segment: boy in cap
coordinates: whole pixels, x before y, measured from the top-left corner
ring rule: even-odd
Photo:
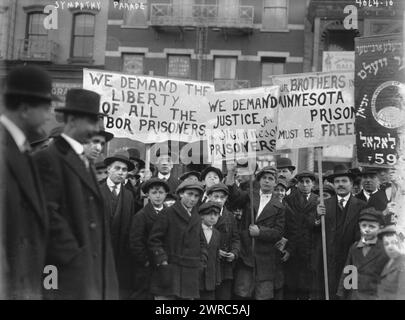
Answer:
[[[104,160],[95,163],[96,174],[96,178],[99,183],[101,183],[105,181],[108,175],[107,171],[107,167],[104,162]]]
[[[244,298],[249,298],[253,297],[258,300],[281,299],[282,293],[283,280],[282,267],[280,257],[275,245],[282,237],[284,233],[285,217],[285,208],[276,197],[272,196],[277,175],[275,167],[266,167],[258,172],[256,178],[260,186],[260,190],[253,190],[253,199],[250,198],[249,192],[243,191],[233,185],[234,176],[228,173],[227,181],[227,185],[231,185],[231,199],[239,199],[244,205],[241,223],[241,242],[240,259],[236,268],[235,287],[234,291],[237,296]],[[251,202],[253,202],[253,210],[254,216],[252,222],[251,211]],[[252,253],[252,239],[255,238],[255,249]]]
[[[282,202],[283,202],[284,197],[285,198],[288,187],[287,181],[283,179],[279,179],[276,181],[276,185],[273,192],[276,198],[277,197],[281,203]]]
[[[201,176],[200,179],[203,184],[205,187],[205,191],[203,195],[199,204],[208,201],[208,198],[206,193],[207,189],[215,184],[222,182],[223,176],[221,170],[215,167],[209,166],[201,172]]]
[[[188,171],[179,177],[179,180],[183,182],[184,181],[190,181],[195,182],[200,181],[200,173],[196,171]]]
[[[200,206],[198,210],[202,221],[202,236],[206,239],[207,257],[206,265],[200,276],[200,300],[215,300],[215,292],[216,286],[220,284],[221,280],[220,257],[219,252],[221,243],[220,240],[220,233],[214,227],[218,221],[220,214],[221,209],[222,211],[221,205],[215,202],[208,201]]]
[[[153,224],[164,210],[164,202],[169,190],[167,182],[158,178],[151,178],[142,185],[142,190],[148,199],[148,204],[136,214],[133,220],[130,235],[130,247],[131,253],[134,257],[136,262],[136,269],[134,272],[134,291],[130,299],[140,300],[152,299],[152,296],[150,292],[150,283],[152,258],[149,251],[147,242],[149,238]]]
[[[149,249],[152,256],[154,269],[151,284],[151,292],[155,297],[155,299],[194,299],[199,297],[199,278],[200,272],[205,264],[207,255],[206,249],[205,240],[201,232],[201,220],[196,207],[197,203],[203,192],[203,188],[200,183],[188,182],[185,181],[178,186],[177,191],[179,199],[174,205],[169,208],[165,209],[164,214],[159,215],[153,226],[149,237],[148,244]]]
[[[359,224],[361,235],[360,241],[356,241],[350,249],[342,275],[337,295],[342,299],[357,300],[373,300],[377,299],[377,285],[384,267],[389,259],[385,251],[382,241],[378,238],[378,234],[383,224],[383,217],[382,212],[372,208],[366,208],[361,211],[359,219]],[[358,279],[358,283],[352,283],[354,279]],[[353,272],[357,273],[354,277],[350,274]]]
[[[391,225],[386,227],[379,232],[380,239],[382,239],[385,251],[389,258],[389,262],[385,265],[380,277],[380,281],[377,288],[377,294],[378,300],[405,300],[405,258],[404,241],[400,234],[397,233],[395,226]]]
[[[221,244],[219,253],[220,257],[221,279],[221,284],[216,289],[215,295],[217,300],[230,300],[232,296],[233,280],[234,269],[235,263],[239,255],[240,247],[240,240],[239,231],[236,220],[233,214],[226,208],[225,204],[229,195],[229,189],[224,183],[218,183],[207,189],[208,201],[217,203],[221,209],[219,219],[215,226],[215,227],[221,234]]]
[[[286,208],[286,225],[285,236],[288,240],[284,255],[282,259],[285,263],[285,276],[286,280],[284,293],[287,299],[296,300],[308,300],[310,297],[310,293],[312,286],[312,275],[316,268],[312,263],[312,257],[315,250],[314,235],[317,217],[317,203],[318,197],[312,192],[315,182],[315,176],[313,172],[307,171],[303,171],[296,175],[298,183],[296,192],[285,197],[284,201]]]

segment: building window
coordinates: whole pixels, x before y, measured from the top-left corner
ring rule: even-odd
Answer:
[[[262,85],[272,85],[271,76],[277,75],[284,74],[285,70],[285,60],[286,59],[283,58],[279,59],[271,59],[263,60],[262,63]]]
[[[262,30],[268,31],[279,30],[286,30],[288,27],[288,0],[264,0],[264,8],[262,22]]]
[[[235,79],[236,77],[236,66],[237,58],[235,57],[215,57],[215,65],[214,67],[215,73],[214,75],[215,79]]]
[[[40,12],[32,12],[28,14],[26,33],[26,39],[28,39],[30,43],[42,43],[44,47],[45,45],[46,47],[46,42],[48,39],[48,32],[45,28],[43,23],[46,16],[44,13]]]
[[[168,77],[181,78],[190,78],[191,69],[191,65],[190,56],[188,55],[169,55],[168,58]]]
[[[124,26],[139,27],[147,27],[148,15],[148,1],[146,0],[129,0],[124,3],[129,5],[129,10],[125,8],[124,15]]]
[[[95,21],[95,15],[86,13],[80,13],[74,14],[73,23],[73,38],[72,57],[77,58],[91,58],[93,55],[94,35]]]
[[[143,75],[144,73],[144,55],[140,54],[124,53],[122,56],[123,65],[122,66],[122,71],[125,73],[137,75]]]

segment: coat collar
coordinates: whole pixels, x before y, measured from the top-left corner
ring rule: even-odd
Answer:
[[[259,216],[256,221],[256,223],[267,218],[272,215],[277,211],[274,210],[270,210],[274,207],[279,208],[281,209],[283,206],[277,198],[273,195],[270,201],[268,202]],[[260,196],[258,191],[254,195],[254,207],[256,211],[257,216],[258,208],[260,205]]]
[[[99,199],[100,197],[98,183],[95,183],[96,179],[95,178],[94,169],[90,166],[91,173],[87,171],[85,166],[83,162],[79,157],[74,151],[65,139],[58,137],[55,141],[54,145],[63,155],[62,160],[79,178]]]

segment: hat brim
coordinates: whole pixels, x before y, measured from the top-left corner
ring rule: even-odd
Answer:
[[[353,180],[355,179],[356,175],[349,173],[340,173],[338,174],[332,174],[326,177],[325,177],[329,182],[333,183],[334,179],[334,178],[339,177],[346,176],[352,179]]]
[[[199,172],[195,171],[190,171],[192,172],[188,172],[184,174],[179,177],[179,180],[183,181],[189,177],[190,176],[196,176],[199,181],[201,177],[201,174]]]
[[[142,159],[134,157],[129,157],[130,161],[131,160],[137,161],[140,165],[141,168],[144,168],[145,167],[145,163]]]
[[[105,114],[99,112],[97,113],[90,112],[85,110],[80,110],[68,108],[63,107],[59,108],[55,108],[55,110],[53,111],[65,114],[72,114],[72,115],[76,114],[90,116],[97,116],[97,117],[101,116],[105,116]]]
[[[111,156],[113,157],[109,157],[104,160],[104,164],[107,166],[108,166],[114,162],[117,161],[125,163],[128,167],[128,171],[130,171],[134,170],[135,167],[131,161],[117,157]]]
[[[297,168],[295,166],[291,166],[287,165],[285,166],[277,166],[277,169],[281,169],[288,168],[292,170],[293,171]]]
[[[103,130],[99,131],[96,135],[99,135],[105,137],[106,141],[107,142],[111,141],[114,137],[114,135],[112,133],[104,131],[105,130]]]
[[[256,180],[259,181],[264,174],[268,173],[271,174],[276,180],[276,173],[273,171],[260,171],[256,176]]]
[[[207,167],[201,174],[201,181],[205,180],[206,175],[210,172],[215,172],[218,176],[221,181],[223,178],[223,174],[221,170],[215,167]]]
[[[305,178],[310,178],[311,180],[316,181],[316,176],[313,174],[299,174],[294,177],[299,181],[299,179],[303,178],[307,177]]]
[[[146,194],[152,187],[157,185],[158,186],[163,186],[167,194],[168,193],[170,192],[170,189],[167,183],[163,181],[154,181],[149,183],[147,182],[146,181],[142,187],[141,186],[142,192]]]
[[[177,190],[176,189],[176,194],[178,194],[182,192],[182,191],[189,190],[197,190],[201,193],[199,194],[203,194],[204,192],[203,188],[199,188],[194,186],[187,186],[182,188],[181,188]]]

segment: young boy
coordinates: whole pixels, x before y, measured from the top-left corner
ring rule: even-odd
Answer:
[[[130,250],[135,259],[137,266],[134,272],[134,291],[130,299],[143,300],[152,299],[150,292],[151,262],[151,258],[148,251],[147,243],[153,224],[161,213],[164,208],[163,204],[169,191],[169,186],[165,181],[157,178],[151,178],[142,185],[142,190],[149,200],[148,204],[134,216],[130,233]]]
[[[403,241],[396,231],[394,226],[389,226],[380,231],[379,236],[383,242],[385,251],[389,258],[389,260],[385,266],[381,274],[380,283],[378,284],[377,295],[379,300],[405,300],[405,255]]]
[[[172,206],[165,209],[164,214],[159,215],[152,228],[148,242],[148,248],[153,257],[153,264],[154,268],[151,283],[151,291],[154,295],[156,300],[194,299],[199,297],[199,278],[200,272],[207,259],[206,241],[201,232],[201,220],[196,205],[203,192],[203,188],[200,182],[188,182],[184,181],[177,189],[177,193],[180,199]]]
[[[221,182],[223,178],[223,174],[222,174],[221,170],[215,167],[210,166],[208,167],[202,171],[201,176],[201,181],[205,187],[205,191],[198,205],[207,201],[208,201],[208,198],[206,192],[210,187],[216,184]]]
[[[282,179],[278,179],[276,182],[276,186],[275,186],[273,194],[281,201],[279,202],[283,202],[283,200],[286,195],[286,193],[288,189],[288,185],[286,180]]]
[[[218,183],[207,189],[208,200],[219,204],[221,209],[219,219],[215,227],[221,233],[221,246],[219,251],[221,264],[220,263],[221,271],[221,284],[216,289],[215,295],[217,300],[230,300],[232,296],[233,280],[234,266],[240,251],[240,239],[238,226],[234,215],[224,206],[229,196],[229,189],[224,183]]]
[[[360,211],[359,222],[361,237],[360,241],[356,241],[349,250],[348,257],[341,278],[337,294],[341,299],[358,300],[373,300],[377,299],[377,286],[383,269],[389,259],[384,249],[382,241],[378,239],[378,234],[383,223],[383,216],[381,211],[378,211],[374,208],[367,208]],[[352,283],[354,279],[358,279],[358,283]],[[349,268],[350,270],[345,273],[345,268]],[[357,277],[352,274],[357,272]]]
[[[202,220],[202,234],[206,242],[208,258],[207,259],[207,263],[200,275],[200,300],[215,300],[215,287],[220,284],[221,280],[219,253],[221,243],[220,240],[220,232],[213,228],[218,221],[220,215],[221,207],[218,203],[209,201],[200,206],[198,210]]]

